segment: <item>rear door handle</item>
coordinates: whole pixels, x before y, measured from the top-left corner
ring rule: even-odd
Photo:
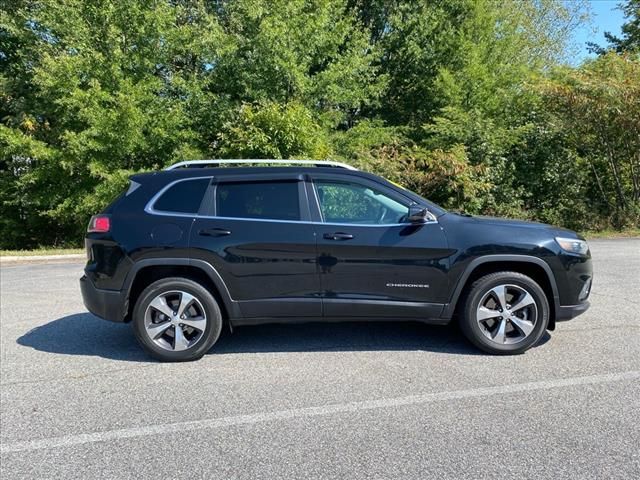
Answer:
[[[354,238],[354,235],[346,233],[338,232],[334,232],[336,233],[325,233],[323,236],[324,239],[331,240],[349,240]]]
[[[232,233],[230,230],[222,228],[211,228],[207,229],[202,229],[198,231],[198,234],[202,236],[213,236],[211,237],[225,236],[229,235]]]

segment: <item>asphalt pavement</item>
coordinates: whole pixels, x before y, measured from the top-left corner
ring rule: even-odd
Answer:
[[[2,265],[0,272],[0,476],[4,479],[174,478],[267,479],[294,478],[345,478],[483,479],[487,478],[640,479],[640,239],[591,240],[595,274],[591,310],[576,319],[561,323],[535,348],[517,357],[486,356],[469,345],[455,328],[406,323],[372,323],[281,325],[237,328],[232,335],[226,332],[209,354],[196,363],[163,364],[148,360],[135,342],[130,326],[101,321],[84,310],[78,286],[82,263]]]

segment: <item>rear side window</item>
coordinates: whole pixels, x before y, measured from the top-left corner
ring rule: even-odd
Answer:
[[[153,207],[157,211],[196,214],[198,211],[206,190],[210,182],[209,178],[202,178],[177,182],[166,191],[162,195],[155,203]]]
[[[284,220],[300,220],[300,212],[298,186],[298,181],[275,181],[273,182],[242,182],[222,183],[217,186],[216,193],[216,215],[220,217],[253,218]]]

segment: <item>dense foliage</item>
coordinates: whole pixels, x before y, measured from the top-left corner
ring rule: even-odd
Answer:
[[[381,174],[451,209],[535,219],[579,229],[637,226],[640,218],[640,58],[638,54],[638,0],[627,0],[625,35],[579,68],[566,67],[569,34],[584,18],[584,5],[578,2],[501,0],[217,0],[0,0],[0,248],[79,244],[88,219],[123,188],[130,173],[159,168],[180,160],[199,158],[337,158]]]

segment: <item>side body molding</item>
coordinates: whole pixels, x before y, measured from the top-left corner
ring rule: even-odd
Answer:
[[[553,295],[553,304],[556,314],[559,310],[559,296],[556,281],[550,266],[543,260],[537,257],[525,255],[508,255],[499,254],[495,255],[488,255],[476,258],[470,262],[458,280],[450,301],[445,307],[441,315],[444,319],[452,317],[463,288],[468,279],[474,270],[479,266],[486,263],[507,262],[515,262],[535,264],[543,269],[550,283]],[[550,323],[552,327],[553,318]]]

